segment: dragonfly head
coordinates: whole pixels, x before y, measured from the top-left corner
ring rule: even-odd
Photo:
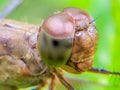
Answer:
[[[49,17],[44,21],[42,25],[41,30],[39,37],[38,44],[38,49],[40,53],[42,59],[48,66],[53,67],[61,67],[65,70],[69,71],[70,72],[79,72],[87,70],[91,68],[93,63],[93,57],[95,52],[98,35],[96,30],[95,25],[92,18],[89,14],[82,10],[77,8],[66,8],[61,12],[57,14],[55,14]]]

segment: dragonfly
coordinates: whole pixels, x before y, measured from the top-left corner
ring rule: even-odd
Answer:
[[[76,74],[80,74],[84,72],[90,72],[104,74],[108,74],[119,75],[120,77],[120,72],[112,72],[108,70],[94,68],[93,65],[94,59],[94,55],[96,50],[96,46],[98,39],[98,34],[96,28],[95,23],[92,17],[86,12],[85,11],[78,8],[66,8],[62,11],[54,14],[50,16],[44,20],[41,26],[38,26],[26,23],[13,20],[3,19],[0,20],[0,86],[1,90],[17,90],[20,88],[24,88],[37,85],[37,88],[34,90],[39,90],[46,85],[47,80],[50,79],[50,81],[49,90],[55,90],[56,78],[57,77],[62,84],[69,90],[75,90],[73,86],[65,79],[63,71],[64,70],[70,73]]]

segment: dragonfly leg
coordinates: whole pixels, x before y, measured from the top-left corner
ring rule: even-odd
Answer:
[[[104,69],[92,68],[87,71],[97,73],[106,74],[119,75],[120,77],[120,72],[112,72]]]
[[[51,71],[52,77],[52,79],[50,85],[50,90],[55,90],[55,89],[56,83],[55,85],[56,81],[56,77],[54,73],[52,72]]]
[[[55,71],[54,71],[61,83],[69,90],[74,90],[74,88],[66,81],[61,73],[55,69]]]

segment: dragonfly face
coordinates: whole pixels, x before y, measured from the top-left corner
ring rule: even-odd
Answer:
[[[41,56],[43,60],[48,66],[53,67],[61,67],[61,66],[66,70],[71,72],[72,71],[66,68],[67,67],[73,68],[76,72],[82,70],[84,71],[91,68],[92,67],[93,57],[95,50],[96,45],[98,36],[95,26],[92,19],[90,15],[89,15],[84,11],[81,10],[77,8],[65,8],[61,13],[55,14],[49,17],[44,21],[42,26],[41,29],[38,46],[40,53]]]

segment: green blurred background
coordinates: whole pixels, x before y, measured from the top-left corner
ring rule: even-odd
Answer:
[[[96,25],[99,35],[99,41],[97,45],[94,63],[93,67],[107,69],[113,71],[118,71],[120,72],[120,29],[120,0],[22,0],[24,1],[5,18],[21,21],[24,22],[32,23],[33,24],[40,25],[43,20],[50,15],[61,10],[63,10],[63,8],[70,7],[77,7],[82,9],[86,11],[95,19]],[[72,83],[72,84],[75,88],[75,90],[120,90],[120,76],[106,75],[105,75],[90,73],[85,72],[85,73],[78,75],[77,75],[66,73],[66,77],[73,78],[77,79],[77,81]],[[12,0],[0,0],[0,9],[1,13],[3,12],[6,6],[10,5],[9,1],[14,1]],[[61,86],[62,90],[66,90],[63,86],[59,85],[57,90],[61,90],[60,88]],[[84,80],[83,83],[79,82],[81,83],[78,82],[79,78],[80,80]],[[106,87],[106,85],[111,85],[108,87]]]

